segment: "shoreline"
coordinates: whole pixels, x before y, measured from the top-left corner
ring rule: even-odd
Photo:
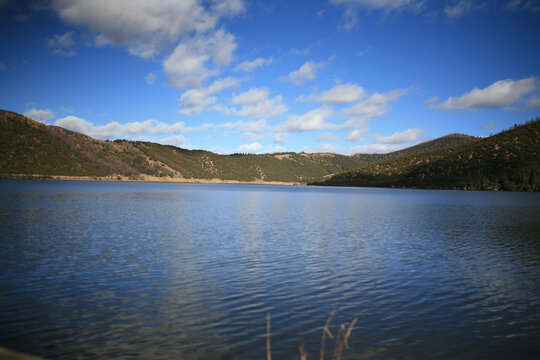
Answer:
[[[274,185],[307,186],[307,183],[295,182],[271,181],[260,180],[250,181],[230,180],[216,179],[218,178],[208,179],[182,178],[159,177],[146,175],[139,175],[136,177],[130,177],[118,175],[114,176],[106,176],[102,177],[94,176],[77,176],[55,175],[25,174],[0,174],[0,179],[11,180],[50,180],[73,181],[106,181],[129,182],[150,182],[173,183],[195,183],[218,184],[243,184],[266,185]]]

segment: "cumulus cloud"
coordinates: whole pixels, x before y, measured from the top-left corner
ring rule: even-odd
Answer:
[[[361,99],[365,96],[365,91],[362,87],[355,84],[346,83],[348,84],[339,84],[328,90],[318,95],[301,96],[296,99],[296,102],[319,102],[330,105],[341,105],[348,104],[356,102]]]
[[[247,132],[252,132],[259,133],[263,131],[267,127],[267,123],[264,119],[260,119],[262,120],[251,122],[247,122],[241,121],[231,122],[219,125],[216,127],[230,130],[237,130]]]
[[[251,61],[245,61],[236,66],[235,71],[239,72],[237,71],[251,72],[260,67],[271,64],[275,61],[272,57],[266,59],[260,57],[256,59]]]
[[[187,87],[199,88],[208,78],[219,74],[218,67],[227,65],[232,61],[233,53],[237,46],[233,35],[218,25],[222,19],[240,14],[245,11],[243,0],[217,0],[209,2],[194,0],[179,1],[175,0],[163,0],[159,1],[147,0],[111,0],[52,0],[52,7],[63,20],[71,24],[87,28],[95,37],[95,44],[99,46],[111,45],[125,46],[132,55],[146,58],[150,58],[176,45],[173,52],[163,62],[164,71],[170,85],[181,90]]]
[[[54,118],[55,116],[53,112],[48,109],[46,110],[33,108],[23,113],[23,115],[34,120],[41,122],[45,122]]]
[[[365,127],[367,121],[375,117],[384,115],[390,110],[389,103],[397,100],[408,92],[410,89],[400,89],[384,93],[374,93],[365,99],[347,108],[342,111],[343,115],[350,119],[344,124],[343,128],[347,128],[349,129],[361,127],[361,128]]]
[[[242,153],[252,153],[259,152],[263,147],[260,143],[254,142],[255,143],[245,144],[244,144],[240,146],[236,149],[237,152]]]
[[[163,138],[156,141],[158,143],[164,145],[170,145],[178,147],[182,147],[186,145],[187,141],[186,137],[184,135],[178,134],[180,135],[175,135]]]
[[[214,1],[211,6],[204,7],[201,1],[190,0],[186,1],[166,0],[159,1],[145,0],[116,0],[112,2],[107,0],[53,0],[52,5],[62,19],[71,24],[86,27],[103,42],[107,42],[117,45],[127,46],[131,54],[143,57],[152,57],[162,49],[174,42],[181,36],[196,32],[200,33],[214,30],[220,19],[242,13],[245,9],[242,0],[230,0]]]
[[[217,97],[208,96],[207,92],[203,90],[199,89],[191,89],[184,92],[181,96],[179,100],[179,105],[181,108],[178,112],[188,115],[198,115],[202,113],[207,107],[213,104],[217,101]]]
[[[212,76],[216,76],[220,73],[217,68],[212,66],[212,64],[220,66],[228,65],[232,59],[232,54],[236,47],[234,36],[222,29],[209,34],[204,34],[193,37],[180,42],[173,52],[163,63],[164,70],[170,85],[180,90],[189,87],[200,88],[205,80]]]
[[[296,115],[290,116],[286,122],[275,127],[274,131],[287,133],[320,130],[336,130],[359,129],[366,129],[369,124],[369,120],[377,116],[383,115],[390,110],[389,103],[398,99],[409,91],[409,89],[400,89],[384,93],[373,93],[366,98],[357,102],[353,105],[343,109],[339,112],[339,116],[346,119],[343,123],[328,122],[327,119],[332,116],[336,115],[331,107],[325,104],[318,108],[301,115]],[[340,103],[334,95],[340,92],[342,88],[337,87],[340,91],[331,90],[327,100],[335,104]],[[353,87],[358,91],[351,98],[342,100],[343,104],[353,98],[357,98],[363,95],[363,88],[361,93],[358,86]],[[321,95],[314,97],[314,100],[321,100]],[[355,139],[357,136],[350,135],[349,140]],[[328,92],[323,94],[325,96]]]
[[[509,106],[523,100],[526,96],[530,94],[537,88],[538,78],[533,77],[517,80],[513,80],[509,79],[498,81],[483,89],[475,88],[469,92],[459,97],[450,97],[442,103],[434,106],[435,109],[443,110],[464,109],[499,108]]]
[[[345,30],[350,30],[356,26],[359,11],[364,10],[381,10],[386,13],[406,10],[419,11],[423,6],[425,0],[331,0],[330,2],[336,5],[339,5],[345,8],[345,11],[341,21],[340,27]]]
[[[339,127],[335,124],[326,122],[326,119],[332,115],[334,111],[329,107],[323,106],[301,115],[296,115],[290,116],[288,120],[283,124],[277,126],[276,129],[279,132],[299,132],[321,130],[337,130]]]
[[[76,51],[73,48],[76,42],[73,40],[74,32],[70,31],[62,35],[55,35],[54,37],[47,40],[47,46],[53,50],[53,54],[61,56],[71,57],[76,55]]]
[[[235,86],[242,80],[231,77],[227,77],[227,78],[215,80],[211,85],[204,89],[191,89],[184,92],[181,96],[179,100],[180,111],[178,112],[188,115],[198,115],[200,114],[217,101],[217,97],[209,96],[215,94],[227,88]]]
[[[376,136],[373,143],[369,144],[353,146],[354,147],[349,148],[349,153],[355,154],[356,153],[386,153],[399,150],[409,145],[408,144],[418,142],[423,131],[422,129],[415,128],[411,128],[404,131],[395,133],[388,136]],[[360,140],[361,132],[356,136],[360,141],[364,141],[365,139]],[[349,134],[352,135],[354,131]]]
[[[367,126],[361,129],[353,129],[345,138],[345,140],[353,142],[361,142],[365,140],[365,135],[368,130]]]
[[[287,107],[283,103],[283,99],[280,94],[270,99],[270,91],[266,88],[257,88],[253,87],[249,90],[238,94],[234,94],[231,101],[233,105],[239,106],[240,108],[217,106],[214,108],[228,114],[238,115],[251,118],[274,118],[280,116],[287,111]]]
[[[71,115],[55,121],[54,125],[73,131],[78,132],[96,138],[104,140],[125,137],[132,137],[136,135],[147,134],[157,135],[186,133],[206,130],[213,126],[211,124],[204,124],[198,127],[187,127],[184,122],[177,122],[172,124],[168,124],[151,119],[141,122],[131,122],[123,124],[114,121],[104,125],[97,125],[82,118]]]
[[[376,137],[376,142],[380,144],[402,144],[417,141],[422,133],[422,129],[416,128],[411,128],[401,132],[397,132],[389,136],[380,136]]]
[[[324,66],[324,63],[319,63],[308,61],[301,66],[298,70],[293,71],[286,77],[282,77],[281,80],[291,82],[296,85],[301,85],[308,80],[312,80],[315,79],[316,74],[318,70]]]

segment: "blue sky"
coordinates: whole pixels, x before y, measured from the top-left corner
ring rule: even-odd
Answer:
[[[32,1],[0,0],[0,108],[24,114],[47,124],[60,126],[101,139],[126,139],[152,141],[192,149],[203,149],[221,153],[247,152],[256,153],[291,151],[353,153],[388,152],[451,133],[487,136],[540,115],[540,0],[327,0],[323,1],[175,0],[66,0]]]

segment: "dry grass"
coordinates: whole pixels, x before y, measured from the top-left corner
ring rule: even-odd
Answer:
[[[332,311],[325,323],[322,334],[320,353],[320,360],[324,360],[327,353],[325,350],[326,340],[327,336],[334,341],[334,347],[332,359],[335,360],[341,360],[342,351],[349,348],[348,340],[356,323],[359,318],[354,318],[347,328],[345,324],[341,324],[338,331],[337,336],[333,335],[329,328],[330,323],[336,312]],[[271,322],[270,311],[267,314],[266,354],[267,360],[271,360],[271,335],[270,331],[271,327]],[[299,348],[300,360],[307,360],[307,350],[303,343]]]

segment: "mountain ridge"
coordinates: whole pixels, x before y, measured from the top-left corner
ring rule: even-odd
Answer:
[[[451,134],[386,154],[365,154],[345,155],[330,153],[300,153],[288,152],[269,154],[240,154],[220,155],[204,150],[192,150],[149,142],[121,140],[101,141],[79,133],[56,126],[43,124],[11,111],[0,110],[0,125],[2,129],[0,137],[0,177],[7,178],[70,178],[176,181],[270,182],[289,183],[305,183],[323,185],[423,187],[418,181],[403,180],[404,170],[400,170],[399,180],[396,184],[396,173],[388,175],[374,169],[384,167],[397,169],[405,161],[420,161],[419,165],[435,157],[442,158],[444,154],[457,152],[464,146],[472,146],[489,138],[480,138],[462,134]],[[351,174],[357,181],[360,173],[367,177],[371,171],[372,180],[361,183],[351,182]],[[420,166],[410,166],[409,172],[416,171],[419,179],[434,178],[421,173]],[[425,180],[428,187],[439,188],[430,180]],[[491,190],[503,187],[491,186]],[[427,172],[436,172],[435,167]]]

